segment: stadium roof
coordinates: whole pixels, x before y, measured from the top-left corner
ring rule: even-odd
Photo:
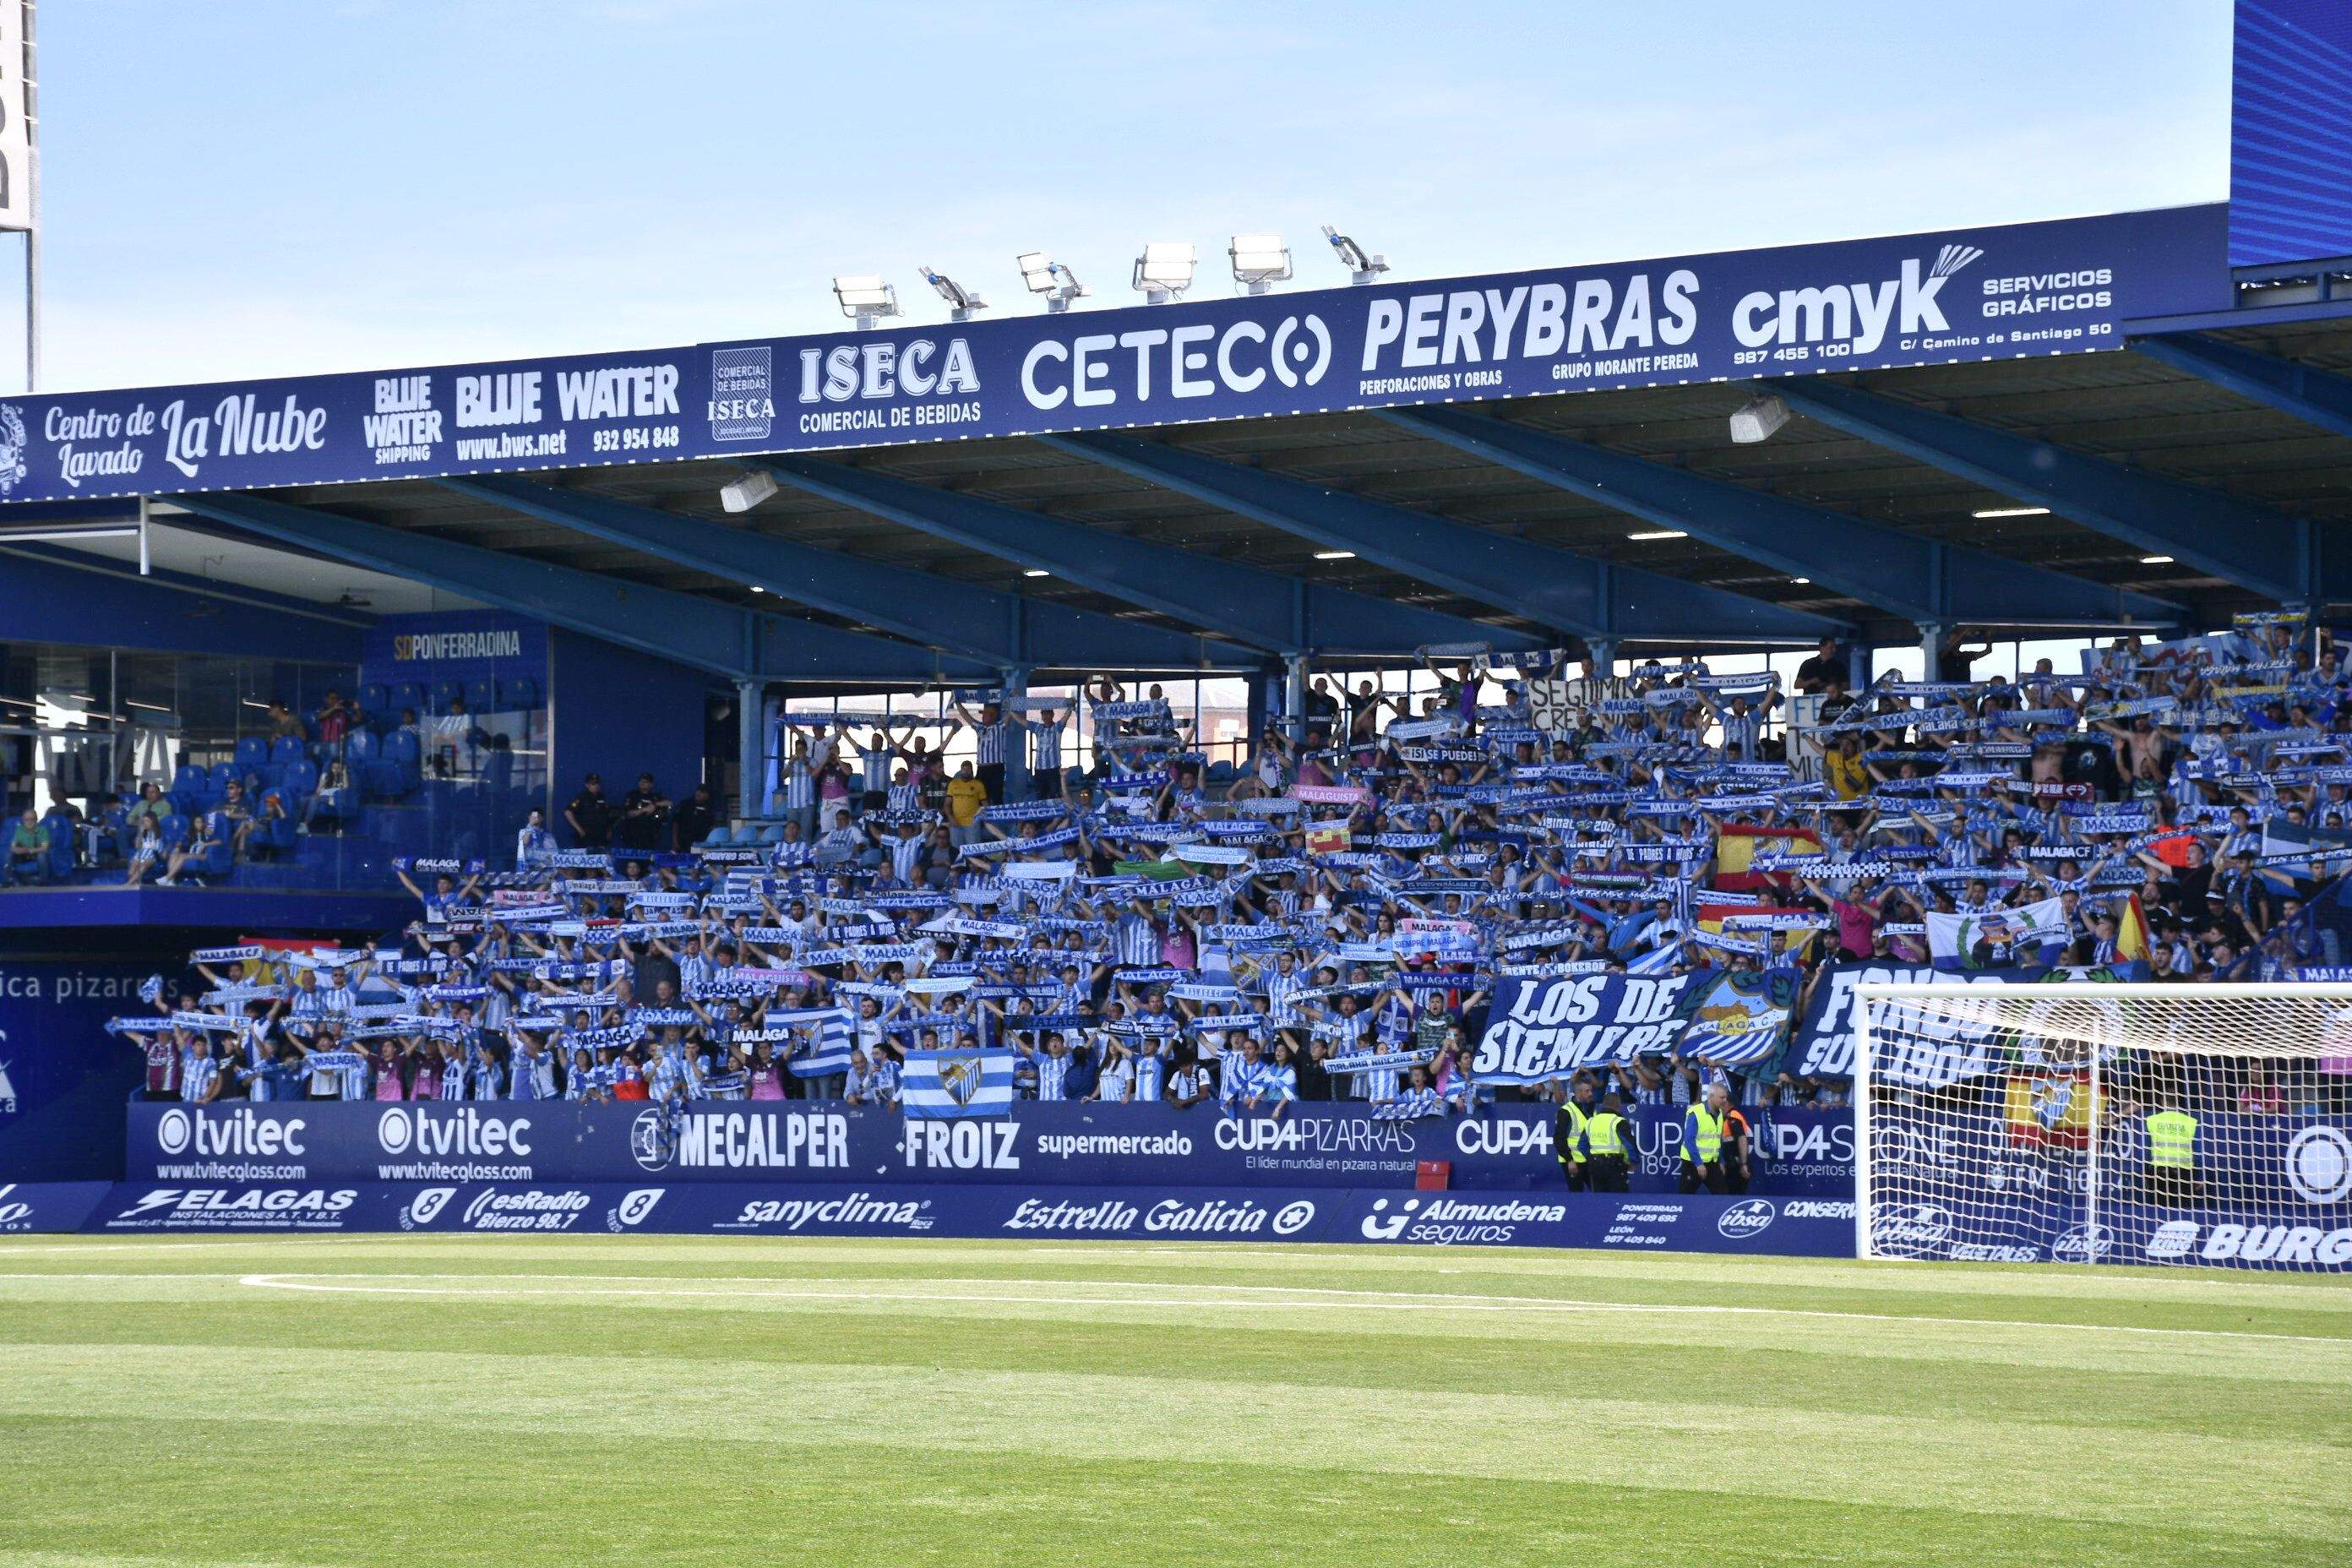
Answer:
[[[2300,290],[2239,290],[2218,255],[2161,256],[2205,244],[2200,208],[1561,273],[1563,294],[1601,278],[1622,300],[1635,272],[1704,279],[1711,305],[1770,310],[1801,282],[1833,342],[1843,299],[1821,304],[1815,280],[1853,277],[1853,303],[1886,311],[1928,256],[1991,299],[2011,283],[2085,301],[2092,268],[2043,269],[2088,250],[2113,279],[2089,331],[2054,352],[1967,344],[1852,372],[1771,378],[1769,353],[1717,353],[1716,316],[1702,321],[1697,368],[1601,361],[1606,389],[1534,396],[1520,366],[1435,397],[1365,380],[1347,408],[1254,405],[1219,390],[1196,420],[1160,424],[1123,406],[1095,419],[988,411],[978,436],[928,440],[901,426],[858,450],[835,437],[717,447],[688,437],[677,458],[431,464],[432,478],[365,466],[324,482],[153,492],[218,529],[524,611],[742,677],[967,677],[993,668],[1246,668],[1297,650],[1353,663],[1470,639],[1529,648],[1576,637],[1682,649],[1797,645],[1849,627],[1880,644],[1916,642],[1921,623],[2035,632],[2218,625],[2238,609],[2352,600],[2352,551],[2335,541],[2352,513],[2352,307],[2324,272]],[[1053,372],[1055,353],[1163,323],[1260,337],[1332,320],[1341,378],[1373,370],[1387,299],[1405,337],[1418,300],[1504,299],[1535,274],[862,334],[769,345],[757,384],[786,413],[796,359],[969,333],[982,385]],[[1735,445],[1727,420],[1761,392],[1780,395],[1791,417],[1764,442]],[[734,516],[719,491],[750,472],[775,479],[775,492]],[[436,409],[457,370],[380,376],[430,379]],[[120,407],[131,393],[57,403]],[[708,397],[719,429],[718,347]]]

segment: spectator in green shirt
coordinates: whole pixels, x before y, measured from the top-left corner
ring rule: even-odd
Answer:
[[[46,879],[51,839],[50,833],[33,809],[27,808],[21,816],[13,832],[9,851],[9,872],[14,879],[37,881]]]

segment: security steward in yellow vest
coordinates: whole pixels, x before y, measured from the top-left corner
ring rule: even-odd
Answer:
[[[1746,1178],[1745,1122],[1731,1110],[1727,1088],[1718,1084],[1709,1086],[1700,1101],[1690,1106],[1684,1124],[1680,1190],[1687,1194],[1703,1190],[1718,1194],[1730,1190],[1730,1171],[1738,1170],[1743,1191]]]
[[[2151,1202],[2173,1205],[2195,1203],[2198,1184],[2195,1173],[2197,1118],[2176,1107],[2148,1113],[2145,1120],[2147,1145],[2147,1192]]]
[[[1624,1114],[1622,1098],[1612,1090],[1602,1098],[1600,1109],[1585,1120],[1583,1133],[1586,1173],[1591,1190],[1597,1193],[1627,1193],[1632,1128]]]
[[[1570,1192],[1590,1191],[1589,1152],[1586,1129],[1592,1112],[1592,1086],[1588,1079],[1579,1077],[1560,1100],[1556,1115],[1553,1132],[1555,1151]]]

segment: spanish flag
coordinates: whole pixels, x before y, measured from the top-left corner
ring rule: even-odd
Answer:
[[[1692,914],[1697,931],[1718,938],[1725,933],[1727,919],[1740,916],[1812,913],[1801,909],[1786,909],[1774,906],[1729,905],[1699,903]],[[1746,940],[1759,940],[1777,965],[1789,963],[1803,957],[1820,932],[1810,930],[1780,933],[1778,952],[1772,952],[1771,933],[1762,931],[1732,933]]]
[[[1807,855],[1822,853],[1822,842],[1811,828],[1727,824],[1721,830],[1717,842],[1715,886],[1725,891],[1748,891],[1786,885],[1783,874],[1756,872],[1749,869],[1755,856],[1761,851]]]
[[[2138,895],[2135,892],[2128,899],[2117,922],[2116,947],[2117,962],[2148,962],[2150,955],[2149,932]]]
[[[2095,1116],[2088,1074],[2067,1071],[2011,1077],[2006,1087],[2006,1115],[2010,1142],[2017,1146],[2086,1149]]]
[[[1304,833],[1305,848],[1311,854],[1337,853],[1349,850],[1351,843],[1351,830],[1343,824],[1308,826]]]

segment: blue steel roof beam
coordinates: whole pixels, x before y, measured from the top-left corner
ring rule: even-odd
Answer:
[[[169,497],[187,510],[255,534],[451,592],[662,658],[737,679],[987,679],[992,667],[965,660],[947,660],[895,640],[784,617],[756,616],[703,599],[250,495],[208,493]]]
[[[760,460],[782,482],[844,506],[1037,570],[1269,652],[1400,657],[1429,645],[1483,641],[1498,650],[1533,651],[1544,646],[1543,638],[1150,542],[838,463],[794,457],[770,457]]]
[[[1234,645],[886,564],[694,517],[516,478],[491,476],[439,481],[453,491],[707,573],[755,585],[785,600],[865,623],[908,640],[1008,667],[1161,669],[1255,667],[1261,656]]]
[[[1386,411],[1381,416],[1402,428],[1662,528],[1683,531],[1717,548],[1913,621],[2043,628],[2178,624],[2185,613],[2164,600],[2004,558],[1970,547],[1930,540],[1871,521],[1456,407]]]
[[[2284,412],[2313,426],[2338,436],[2352,437],[2352,377],[2246,348],[2242,345],[2202,334],[2180,333],[2134,338],[2129,344],[2135,352],[2225,388],[2238,395]]]
[[[1888,450],[1895,451],[2157,554],[2160,553],[2281,604],[2310,602],[2325,584],[2318,569],[2316,531],[2301,520],[2214,491],[2054,446],[2038,437],[2004,431],[1895,401],[1853,386],[1811,380],[1759,383],[1799,413]]]
[[[1037,437],[1054,447],[1331,548],[1349,551],[1385,567],[1560,630],[1592,638],[1801,645],[1844,630],[1840,621],[1703,584],[1601,561],[1160,443],[1112,432]]]

